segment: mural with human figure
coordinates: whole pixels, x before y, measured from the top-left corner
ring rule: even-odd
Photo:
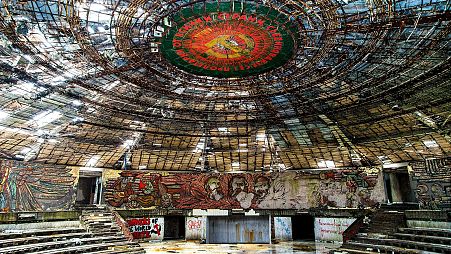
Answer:
[[[120,177],[115,181],[109,181],[107,185],[107,190],[105,193],[105,197],[110,205],[117,207],[121,207],[123,206],[130,209],[144,207],[160,206],[165,207],[170,207],[172,204],[170,197],[167,193],[167,188],[162,183],[162,175],[136,171],[124,171],[120,173]]]
[[[0,160],[0,212],[31,211],[46,211],[70,209],[74,205],[76,196],[76,186],[78,182],[78,169],[54,166],[47,166],[43,164],[26,163],[17,161]]]
[[[378,167],[344,170],[336,170],[316,172],[295,172],[240,174],[216,174],[182,173],[163,175],[141,171],[122,171],[118,177],[107,180],[105,198],[108,203],[115,207],[137,208],[156,207],[184,209],[282,209],[306,209],[314,207],[364,207],[375,206],[384,201],[385,194],[379,166]]]

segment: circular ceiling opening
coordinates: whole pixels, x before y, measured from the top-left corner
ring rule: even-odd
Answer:
[[[293,55],[297,44],[295,35],[298,34],[298,27],[283,14],[269,7],[249,4],[236,6],[230,3],[218,3],[212,6],[201,4],[186,7],[171,16],[171,27],[161,38],[160,50],[165,58],[174,65],[192,74],[224,78],[241,77],[262,73],[279,67],[286,63]]]

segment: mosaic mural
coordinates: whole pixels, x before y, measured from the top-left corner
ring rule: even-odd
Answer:
[[[30,164],[21,162],[13,161],[0,160],[0,212],[23,211],[48,211],[62,209],[70,209],[75,202],[76,194],[76,187],[78,176],[78,170],[64,167],[47,166],[39,164]]]
[[[213,5],[206,3],[199,4],[189,9],[183,9],[171,18],[173,24],[167,33],[161,38],[161,52],[171,63],[183,69],[196,74],[221,77],[235,77],[260,73],[284,64],[292,56],[296,31],[294,26],[290,27],[287,26],[288,17],[271,8],[260,6],[256,6],[250,3],[235,9],[227,2],[221,2]]]
[[[411,167],[413,172],[413,178],[416,183],[416,196],[421,208],[426,209],[447,209],[451,208],[451,158],[446,158],[444,159],[433,159],[411,163]]]
[[[158,207],[184,209],[210,209],[214,208],[225,209],[239,208],[248,209],[306,209],[314,207],[362,207],[375,206],[382,201],[385,196],[379,168],[363,168],[358,170],[350,170],[330,171],[317,173],[294,172],[259,174],[207,174],[183,173],[163,176],[158,174],[148,173],[140,171],[122,171],[119,178],[114,178],[107,181],[106,185],[105,200],[114,207],[133,208]]]
[[[116,181],[108,181],[107,189],[105,196],[109,204],[115,207],[120,207],[124,206],[130,209],[136,208],[157,206],[168,207],[172,205],[171,196],[167,194],[167,189],[161,182],[162,177],[158,174],[153,174],[134,171],[123,171],[120,176]]]

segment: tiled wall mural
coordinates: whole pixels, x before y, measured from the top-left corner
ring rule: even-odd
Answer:
[[[130,208],[158,207],[184,209],[208,209],[212,208],[227,209],[237,208],[250,209],[305,209],[313,207],[346,207],[373,206],[383,201],[384,191],[380,168],[375,167],[349,170],[323,171],[310,173],[302,172],[295,172],[252,174],[211,174],[183,173],[168,175],[163,175],[139,171],[124,171],[120,173],[120,177],[109,179],[106,184],[105,199],[109,204],[115,207]]]
[[[74,205],[76,194],[76,185],[78,181],[78,169],[73,169],[64,167],[48,166],[37,164],[32,164],[15,161],[0,160],[0,212],[23,211],[44,211],[70,209]]]
[[[416,193],[417,199],[421,208],[436,209],[451,208],[451,158],[447,158],[443,159],[434,159],[418,162],[410,163],[413,171],[413,179],[417,182]]]

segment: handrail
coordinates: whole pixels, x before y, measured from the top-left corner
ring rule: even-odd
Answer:
[[[355,220],[342,234],[343,238],[343,243],[345,243],[355,237],[355,236],[364,225],[365,219],[366,216],[361,216]]]
[[[122,218],[122,216],[121,215],[111,208],[109,208],[110,212],[111,212],[116,223],[121,229],[125,237],[128,241],[133,241],[134,238],[133,237],[132,233],[130,232],[128,223]]]

